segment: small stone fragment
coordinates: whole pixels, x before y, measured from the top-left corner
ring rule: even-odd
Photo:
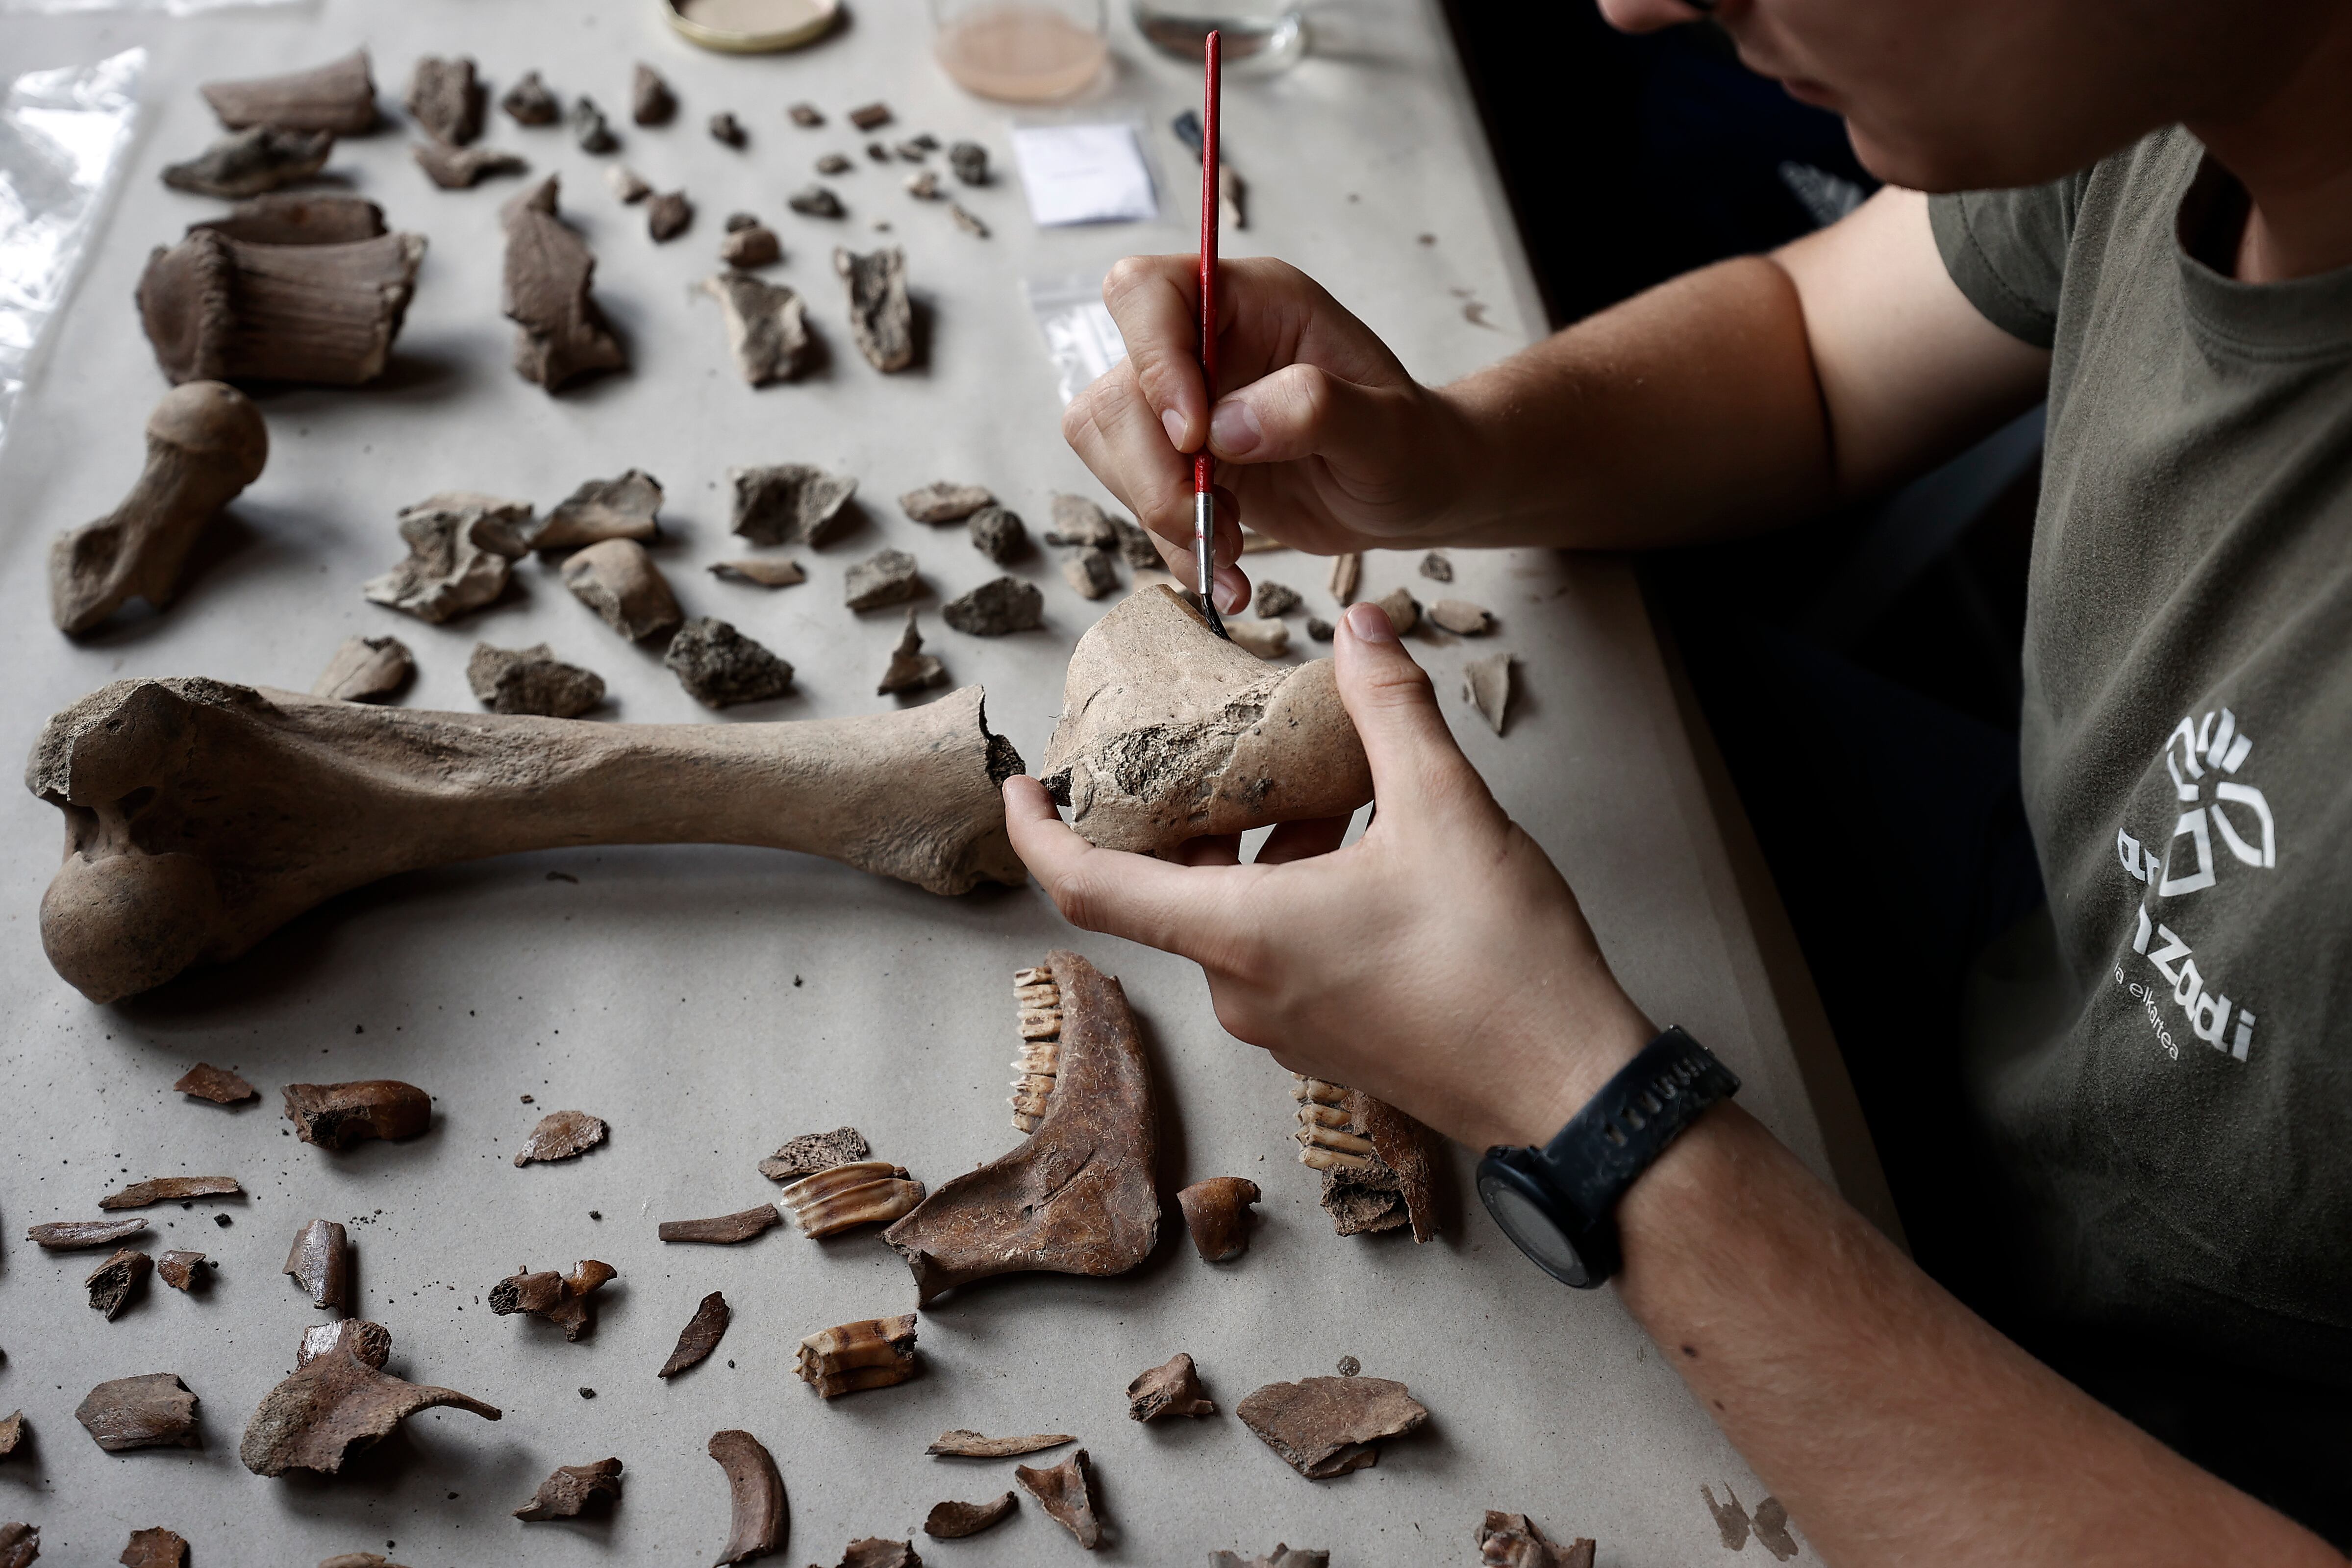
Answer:
[[[771,284],[745,271],[730,270],[702,280],[698,288],[720,303],[730,352],[741,379],[754,387],[793,378],[802,370],[810,347],[803,298],[789,287]],[[729,235],[729,244],[751,236],[763,236],[773,249],[774,235],[762,227]]]
[[[919,163],[924,161],[930,150],[937,145],[936,139],[907,139],[895,143],[892,150],[898,158],[906,162]],[[924,140],[929,140],[931,144],[928,147],[923,144]]]
[[[287,131],[267,125],[257,125],[218,140],[195,160],[166,166],[162,174],[164,184],[175,189],[233,200],[254,196],[312,176],[323,166],[331,152],[335,137],[327,131]]]
[[[850,519],[843,512],[856,489],[855,477],[834,475],[803,463],[730,469],[727,476],[733,493],[730,529],[736,534],[760,546],[795,545],[822,546]]]
[[[918,629],[916,609],[909,607],[902,637],[876,691],[877,695],[898,695],[931,688],[945,684],[947,677],[942,661],[935,655],[921,653],[923,640]]]
[[[1118,581],[1114,557],[1105,549],[1089,547],[1076,551],[1062,561],[1062,572],[1066,581],[1083,597],[1089,600],[1098,599],[1117,589]]]
[[[731,1320],[731,1311],[722,1293],[715,1291],[704,1297],[688,1324],[682,1329],[673,1352],[656,1375],[663,1379],[669,1379],[706,1360],[722,1339]]]
[[[203,1252],[174,1249],[163,1252],[156,1260],[156,1272],[169,1287],[184,1291],[192,1291],[199,1288],[205,1277],[205,1271],[209,1266]]]
[[[1513,686],[1512,658],[1508,653],[1499,653],[1465,664],[1464,697],[1476,707],[1497,735],[1504,734]]]
[[[39,1556],[39,1529],[36,1526],[19,1521],[0,1522],[0,1568],[28,1568]]]
[[[194,1448],[202,1446],[195,1414],[200,1402],[175,1374],[159,1373],[105,1381],[94,1386],[76,1408],[76,1416],[101,1448],[110,1452],[173,1446]]]
[[[1306,628],[1310,640],[1320,643],[1330,643],[1335,635],[1335,628],[1332,623],[1318,617],[1310,616],[1306,622]]]
[[[787,112],[793,123],[803,128],[817,128],[824,124],[824,117],[814,105],[804,102],[799,102],[789,106]]]
[[[575,99],[567,118],[569,127],[576,144],[584,152],[597,155],[612,151],[617,144],[603,112],[591,98],[583,94]]]
[[[1127,1387],[1130,1418],[1139,1422],[1148,1422],[1168,1416],[1198,1417],[1215,1414],[1215,1405],[1206,1397],[1198,1379],[1197,1370],[1190,1354],[1180,1353],[1166,1363],[1139,1375]]]
[[[1473,1534],[1480,1552],[1479,1563],[1496,1568],[1593,1568],[1596,1543],[1591,1538],[1579,1538],[1564,1545],[1549,1541],[1528,1515],[1489,1510]]]
[[[865,1538],[849,1542],[837,1568],[923,1568],[921,1560],[909,1542],[881,1538]]]
[[[1243,1399],[1234,1411],[1245,1425],[1297,1471],[1309,1479],[1326,1479],[1377,1464],[1380,1440],[1410,1433],[1427,1421],[1429,1411],[1412,1398],[1404,1385],[1388,1379],[1360,1377],[1315,1377],[1263,1386]]]
[[[294,1279],[316,1308],[350,1308],[350,1260],[347,1232],[342,1224],[315,1218],[305,1224],[296,1237],[281,1272]]]
[[[632,110],[635,122],[642,127],[666,124],[674,117],[677,108],[677,99],[662,77],[649,66],[640,62],[634,67],[632,84]]]
[[[828,152],[815,161],[814,169],[817,173],[829,176],[837,175],[849,172],[854,166],[852,160],[839,152]]]
[[[1361,567],[1360,552],[1345,552],[1333,558],[1328,579],[1329,591],[1343,608],[1352,602],[1360,581]]]
[[[1034,585],[1003,575],[948,602],[942,609],[942,617],[951,628],[971,635],[998,636],[1043,627],[1043,594]]]
[[[525,71],[500,99],[500,108],[520,125],[544,126],[555,123],[561,116],[557,99],[546,86],[536,69]]]
[[[416,60],[406,99],[406,107],[423,130],[439,142],[453,148],[467,145],[480,134],[486,93],[478,80],[475,63],[468,57],[446,58],[427,55]]]
[[[1261,1200],[1259,1186],[1246,1178],[1223,1176],[1208,1178],[1182,1188],[1176,1197],[1198,1253],[1205,1262],[1225,1262],[1242,1255],[1248,1244],[1249,1207]]]
[[[604,702],[606,689],[603,679],[593,672],[557,659],[546,643],[518,650],[502,649],[482,642],[475,646],[467,667],[467,683],[476,697],[493,713],[575,718],[593,710]]]
[[[657,1239],[667,1242],[731,1245],[751,1239],[784,1222],[781,1211],[774,1204],[761,1204],[742,1211],[709,1218],[660,1222],[657,1227]]]
[[[14,1455],[21,1445],[26,1431],[25,1419],[21,1409],[0,1420],[0,1459],[5,1459]]]
[[[906,369],[913,362],[914,348],[911,305],[906,288],[904,250],[894,247],[860,256],[839,247],[834,253],[835,268],[846,285],[852,336],[863,354],[877,370],[887,373]]]
[[[891,120],[893,114],[886,103],[878,101],[851,109],[846,115],[850,122],[860,131],[870,131]]]
[[[1254,608],[1257,617],[1274,619],[1285,616],[1299,606],[1301,598],[1297,591],[1282,583],[1269,580],[1259,582],[1256,589]]]
[[[653,195],[647,206],[648,235],[656,243],[664,243],[682,233],[690,225],[693,214],[692,205],[681,191]]]
[[[1406,589],[1400,587],[1375,602],[1386,614],[1394,631],[1400,635],[1411,632],[1418,625],[1421,616],[1421,607]]]
[[[242,1195],[244,1189],[236,1178],[228,1176],[154,1178],[131,1184],[99,1200],[100,1209],[110,1210],[142,1207],[161,1203],[215,1196]]]
[[[430,1122],[430,1097],[415,1086],[397,1081],[376,1080],[331,1084],[290,1083],[281,1091],[285,1113],[300,1141],[340,1151],[370,1138],[398,1139],[424,1132]]]
[[[1343,1377],[1352,1377],[1360,1374],[1361,1366],[1360,1359],[1352,1354],[1344,1354],[1336,1364],[1338,1375]]]
[[[870,141],[866,144],[865,151],[869,159],[875,162],[887,164],[892,162],[892,155],[887,144],[879,141]]]
[[[84,1281],[90,1307],[110,1322],[117,1317],[152,1268],[152,1260],[143,1252],[124,1247],[110,1256]]]
[[[1076,1441],[1069,1434],[1037,1434],[991,1438],[972,1430],[958,1428],[946,1431],[925,1449],[931,1456],[989,1458],[1021,1456]]]
[[[977,186],[988,183],[989,157],[986,147],[971,141],[958,141],[948,148],[947,158],[952,172],[962,183]]]
[[[1139,571],[1166,571],[1165,563],[1150,535],[1139,526],[1126,517],[1107,513],[1118,541],[1118,551],[1131,568]]]
[[[200,1061],[174,1082],[172,1088],[177,1092],[225,1105],[257,1098],[257,1091],[238,1074]]]
[[[950,203],[950,216],[959,228],[977,238],[989,238],[992,232],[982,220],[958,203]]]
[[[856,1321],[808,1335],[800,1342],[794,1364],[797,1375],[828,1400],[848,1393],[894,1385],[913,1376],[917,1369],[917,1320],[912,1312],[891,1317]]]
[[[45,1249],[55,1251],[86,1249],[112,1245],[148,1228],[148,1220],[135,1216],[118,1219],[51,1222],[28,1228],[27,1238]]]
[[[982,1532],[1011,1516],[1017,1507],[1017,1495],[1010,1491],[986,1502],[941,1501],[930,1510],[923,1527],[926,1534],[938,1539],[961,1539]]]
[[[520,156],[486,147],[453,148],[438,142],[414,143],[411,150],[415,162],[437,187],[455,190],[471,187],[488,176],[527,172],[530,164]]]
[[[865,1160],[871,1151],[866,1140],[855,1127],[845,1126],[826,1133],[803,1134],[789,1140],[759,1164],[760,1174],[778,1182],[788,1182],[838,1166]]]
[[[494,601],[508,589],[512,559],[525,552],[517,537],[528,528],[533,509],[530,504],[467,492],[444,492],[401,510],[398,528],[410,554],[386,573],[362,584],[364,598],[438,624]]]
[[[658,536],[657,515],[665,495],[657,479],[641,470],[632,468],[614,478],[585,481],[551,511],[531,542],[533,548],[544,552],[578,548],[612,538],[653,539]]]
[[[730,226],[719,246],[720,259],[732,268],[752,268],[772,265],[782,260],[782,251],[779,236],[772,230],[755,221],[742,226]]]
[[[1289,652],[1289,629],[1284,622],[1271,619],[1233,618],[1223,622],[1230,641],[1261,659],[1271,660],[1285,656]]]
[[[189,1548],[185,1540],[168,1529],[157,1526],[133,1531],[117,1561],[126,1568],[186,1568]]]
[[[607,167],[604,176],[609,190],[623,204],[633,204],[645,199],[652,193],[652,186],[627,165],[617,162]]]
[[[1097,1513],[1088,1454],[1082,1447],[1059,1465],[1045,1469],[1015,1467],[1015,1480],[1037,1500],[1047,1515],[1068,1530],[1083,1549],[1096,1551],[1102,1542],[1102,1525]]]
[[[608,1124],[597,1117],[580,1111],[567,1110],[550,1113],[537,1124],[528,1140],[513,1159],[514,1166],[520,1167],[534,1162],[549,1163],[574,1157],[604,1142],[608,1134]]]
[[[562,580],[577,599],[595,611],[609,626],[632,642],[644,641],[677,627],[684,618],[672,591],[644,546],[633,538],[613,538],[591,545],[572,555],[562,567]]]
[[[1432,550],[1424,556],[1419,566],[1420,574],[1433,580],[1450,583],[1454,579],[1453,569],[1449,558],[1440,551]]]
[[[562,1329],[567,1342],[576,1342],[593,1323],[585,1298],[618,1274],[610,1265],[593,1259],[580,1260],[569,1277],[551,1270],[519,1272],[497,1283],[488,1293],[489,1311],[498,1315],[525,1314],[541,1317]]]
[[[1443,630],[1465,636],[1479,636],[1490,633],[1496,625],[1494,616],[1482,607],[1469,601],[1450,598],[1440,601],[1427,612],[1428,619]]]
[[[1056,492],[1052,500],[1053,527],[1044,534],[1046,544],[1066,547],[1090,547],[1107,550],[1120,548],[1122,541],[1113,518],[1101,507],[1087,497]]]
[[[908,177],[904,183],[908,193],[919,200],[937,200],[942,193],[939,176],[936,171],[925,170]]]
[[[992,504],[972,514],[968,526],[969,538],[975,548],[999,565],[1008,564],[1026,552],[1028,546],[1028,536],[1022,518],[1006,507]]]
[[[796,559],[745,559],[715,563],[708,568],[710,573],[723,580],[757,585],[771,589],[800,584],[805,580],[805,570]]]
[[[1233,1552],[1221,1550],[1210,1552],[1210,1568],[1328,1568],[1329,1552],[1323,1550],[1294,1549],[1278,1542],[1272,1552],[1245,1559]]]
[[[721,143],[739,150],[746,145],[748,139],[747,133],[732,112],[723,110],[710,115],[707,127],[711,137]]]
[[[919,523],[940,524],[965,519],[984,507],[996,504],[994,496],[984,486],[941,480],[901,495],[898,502],[908,517]]]
[[[664,661],[688,694],[707,706],[714,708],[782,696],[792,688],[793,666],[723,620],[705,616],[688,619],[671,642]]]
[[[395,696],[414,678],[414,659],[407,646],[395,637],[347,637],[310,690],[312,695],[350,702],[374,702]],[[251,1098],[254,1092],[248,1083],[240,1098]]]
[[[608,1505],[618,1501],[622,1494],[622,1462],[615,1457],[585,1465],[559,1467],[540,1486],[529,1502],[513,1511],[514,1518],[530,1521],[578,1517],[601,1500]]]
[[[829,188],[820,185],[812,185],[787,196],[787,204],[792,210],[803,215],[826,218],[838,218],[844,216],[845,209],[838,198]]]

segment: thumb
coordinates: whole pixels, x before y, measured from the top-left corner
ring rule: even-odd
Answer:
[[[1294,362],[1226,395],[1211,412],[1210,449],[1220,459],[1244,464],[1278,463],[1318,455],[1341,460],[1394,450],[1405,413],[1403,394],[1395,389],[1367,387],[1310,364]]]
[[[1491,814],[1499,811],[1484,782],[1461,750],[1438,709],[1431,680],[1403,647],[1383,610],[1375,603],[1359,602],[1342,616],[1334,643],[1338,690],[1366,752],[1382,819],[1398,812],[1406,821],[1432,813],[1454,816],[1465,808]]]

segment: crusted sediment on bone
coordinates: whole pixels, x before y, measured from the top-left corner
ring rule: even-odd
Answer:
[[[862,1225],[890,1222],[911,1211],[926,1196],[922,1183],[910,1179],[906,1168],[884,1161],[848,1163],[803,1177],[782,1189],[777,1199],[803,1235],[819,1239]]]
[[[801,1340],[795,1356],[795,1373],[828,1400],[849,1393],[893,1385],[914,1376],[918,1364],[916,1351],[917,1321],[913,1312],[891,1317],[856,1321],[814,1333]]]
[[[1301,1162],[1323,1174],[1321,1201],[1340,1236],[1392,1229],[1411,1223],[1416,1241],[1425,1241],[1436,1233],[1429,1133],[1419,1122],[1372,1096],[1327,1081],[1293,1073]]]

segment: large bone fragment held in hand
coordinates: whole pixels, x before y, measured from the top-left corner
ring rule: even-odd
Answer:
[[[152,252],[136,292],[143,326],[163,371],[175,383],[202,380],[359,385],[381,376],[404,319],[427,243],[423,235],[398,232],[343,243],[265,244],[233,238],[217,228],[196,227],[175,246]]]
[[[1000,1159],[947,1182],[883,1234],[885,1240],[908,1260],[923,1305],[948,1290],[1001,1273],[1033,1270],[1097,1276],[1120,1274],[1142,1262],[1156,1242],[1160,1204],[1153,1180],[1157,1152],[1154,1103],[1139,1028],[1120,984],[1073,952],[1056,949],[1044,966],[1059,995],[1059,1030],[1053,1086],[1045,1095],[1042,1118],[1022,1145]]]
[[[112,514],[60,535],[50,549],[49,584],[53,622],[68,635],[91,630],[133,596],[159,609],[173,601],[186,558],[199,536],[216,516],[262,472],[268,450],[268,432],[258,410],[243,393],[221,382],[203,380],[177,387],[159,402],[146,422],[146,465],[135,485]]]
[[[67,814],[67,859],[42,901],[43,946],[59,974],[98,1002],[159,986],[193,963],[234,958],[294,915],[337,894],[398,873],[519,851],[610,843],[736,843],[816,853],[946,894],[987,880],[1018,886],[1025,875],[1006,838],[998,785],[1023,765],[1009,742],[987,729],[982,687],[969,687],[920,707],[849,718],[742,725],[646,726],[369,707],[198,678],[117,681],[54,716],[34,746],[26,786]]]
[[[1372,798],[1369,763],[1338,694],[1331,661],[1274,668],[1212,632],[1198,612],[1165,586],[1132,594],[1081,637],[1067,670],[1064,708],[1045,753],[1041,779],[1057,801],[1072,808],[1071,826],[1098,847],[1160,853],[1199,835],[1234,833],[1285,821],[1346,815]]]

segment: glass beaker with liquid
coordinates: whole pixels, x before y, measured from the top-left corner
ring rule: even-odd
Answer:
[[[1087,87],[1102,71],[1108,56],[1103,0],[931,0],[937,58],[952,79],[971,92],[994,99],[1032,102],[1067,98]]]
[[[1204,57],[1206,36],[1213,29],[1222,33],[1221,53],[1223,68],[1231,74],[1270,74],[1288,68],[1305,53],[1307,31],[1298,0],[1131,0],[1132,17],[1140,35],[1162,53],[1195,62]]]

